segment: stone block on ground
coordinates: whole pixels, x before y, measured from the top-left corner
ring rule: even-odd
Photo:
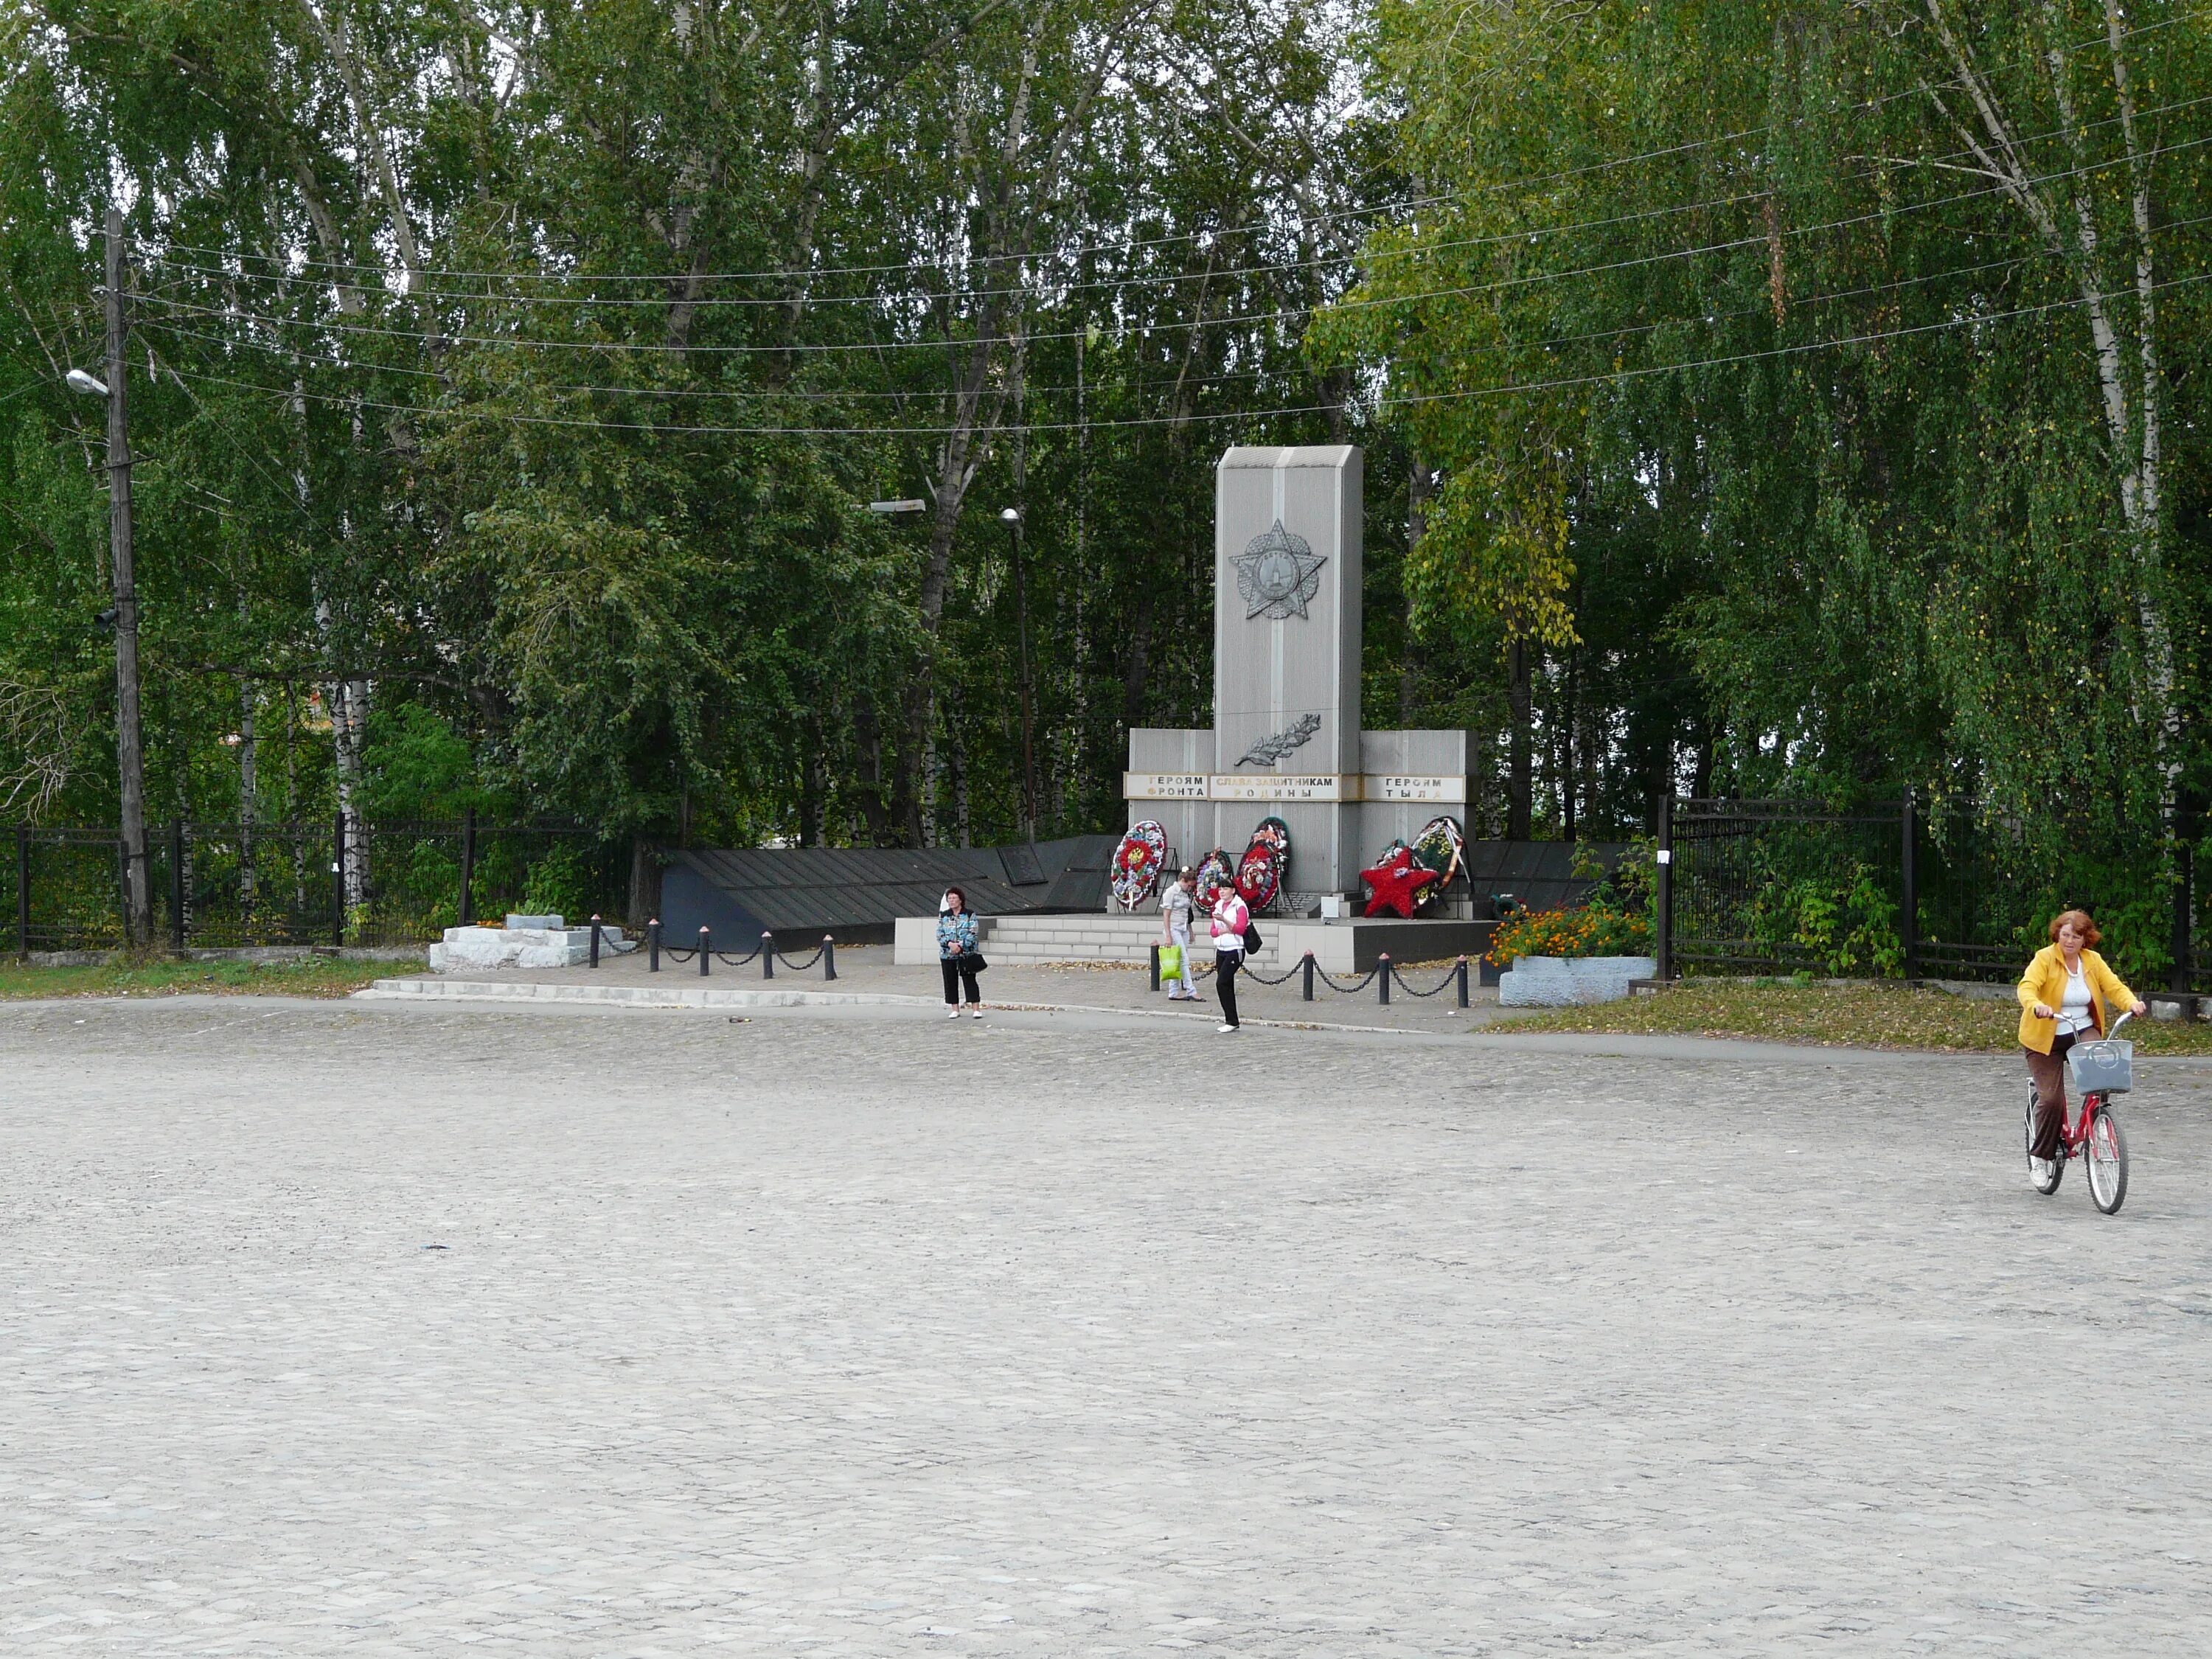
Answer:
[[[441,941],[428,947],[428,965],[434,973],[502,968],[533,969],[586,966],[591,956],[591,927],[566,927],[561,916],[527,917],[510,915],[507,927],[464,927],[446,929]],[[602,923],[599,928],[601,957],[624,954],[638,948],[618,927]],[[514,927],[515,922],[549,922],[550,927]]]
[[[1552,1007],[1625,1000],[1631,994],[1632,981],[1656,976],[1657,964],[1653,957],[1625,956],[1574,958],[1551,957],[1522,957],[1498,979],[1499,1001],[1506,1006]]]

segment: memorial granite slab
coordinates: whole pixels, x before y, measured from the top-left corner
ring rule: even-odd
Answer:
[[[504,927],[460,927],[446,929],[441,941],[428,947],[428,965],[434,973],[499,968],[538,969],[585,966],[591,961],[591,927],[568,927],[558,915],[532,916],[510,914]],[[621,928],[603,923],[599,927],[601,956],[624,954],[637,949],[636,942],[627,939]]]

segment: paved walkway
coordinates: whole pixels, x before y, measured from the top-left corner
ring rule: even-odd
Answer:
[[[1736,1051],[1726,1063],[1571,1057],[1419,1037],[1280,1030],[1226,1043],[1202,1028],[1122,1017],[1009,1014],[955,1027],[923,1010],[605,1012],[196,1000],[1,1008],[0,1653],[516,1656],[1231,1653],[1295,1656],[1781,1652],[2200,1655],[2212,1646],[2212,1276],[2211,1088],[2185,1070],[2129,1103],[2136,1184],[2119,1218],[2096,1216],[2075,1173],[2053,1200],[2027,1191],[2017,1149],[2021,1079],[2008,1062]]]
[[[758,962],[734,967],[716,960],[703,980],[694,965],[665,958],[659,973],[649,972],[642,952],[604,959],[600,969],[475,970],[435,976],[428,973],[396,976],[447,991],[489,986],[506,996],[529,988],[562,988],[562,994],[590,994],[608,998],[708,996],[717,1001],[836,998],[942,1006],[941,981],[936,966],[895,967],[890,945],[840,947],[836,955],[838,980],[825,982],[820,966],[798,972],[780,962],[774,981],[763,980]],[[1336,991],[1317,976],[1315,1001],[1302,1000],[1302,974],[1274,987],[1259,983],[1249,971],[1238,977],[1240,1016],[1256,1024],[1317,1024],[1403,1030],[1462,1033],[1499,1018],[1496,988],[1481,987],[1470,964],[1470,1009],[1459,1009],[1449,963],[1412,965],[1393,986],[1393,1002],[1384,1007],[1371,977],[1357,991]],[[980,986],[989,1006],[1079,1008],[1168,1015],[1212,1028],[1221,1016],[1210,978],[1199,980],[1200,1001],[1186,1005],[1150,990],[1147,969],[1135,965],[998,963],[981,975]],[[1343,986],[1360,984],[1359,977],[1339,975]]]

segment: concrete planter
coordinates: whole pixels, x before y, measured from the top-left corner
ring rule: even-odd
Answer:
[[[1522,957],[1502,975],[1498,982],[1501,1005],[1510,1006],[1559,1006],[1607,1002],[1628,998],[1632,981],[1656,976],[1656,959],[1647,957],[1612,956],[1588,957]]]

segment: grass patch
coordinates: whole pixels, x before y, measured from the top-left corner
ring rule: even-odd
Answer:
[[[0,999],[13,1000],[101,996],[156,996],[190,994],[262,994],[339,998],[366,987],[376,978],[406,970],[406,964],[317,957],[269,962],[162,960],[79,966],[43,966],[0,962]]]
[[[2019,1006],[2008,997],[1998,1001],[1973,1000],[1940,991],[1874,982],[1838,988],[1773,980],[1691,979],[1623,1002],[1553,1010],[1501,1021],[1486,1030],[1729,1036],[1818,1045],[1946,1052],[2016,1054]],[[2194,1021],[2155,1021],[2130,1020],[2124,1034],[2145,1054],[2212,1054],[2212,1024]]]

